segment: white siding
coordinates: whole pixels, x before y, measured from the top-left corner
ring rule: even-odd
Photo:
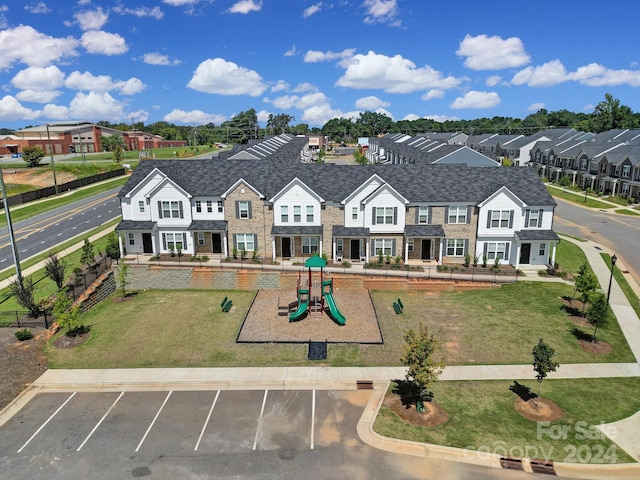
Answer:
[[[509,195],[505,192],[501,192],[484,205],[479,212],[478,236],[487,236],[512,237],[515,231],[521,230],[524,222],[523,212],[519,204]],[[490,211],[514,211],[512,224],[511,228],[487,228],[487,219]]]
[[[151,199],[150,205],[151,209],[151,216],[153,221],[157,221],[159,227],[170,226],[188,226],[191,221],[191,217],[190,200],[183,193],[176,189],[173,185],[168,183],[154,193]],[[183,218],[159,218],[158,201],[175,201],[182,202],[183,210]]]
[[[279,226],[285,225],[286,226],[298,225],[315,226],[322,226],[321,211],[321,204],[313,194],[312,194],[300,184],[292,184],[287,191],[283,192],[273,204],[274,225]],[[281,207],[284,205],[288,206],[288,222],[283,223],[281,216]],[[301,216],[300,222],[294,222],[294,206],[300,206]],[[313,206],[313,222],[307,222],[307,206]]]
[[[369,227],[371,233],[400,233],[404,232],[405,222],[405,207],[403,202],[387,188],[383,188],[368,200],[364,210],[365,218],[365,227]],[[382,224],[374,223],[372,216],[374,207],[387,207],[395,209],[396,220],[395,224],[390,224],[386,223]]]
[[[381,183],[376,180],[371,180],[358,194],[351,198],[349,200],[345,205],[345,213],[344,226],[349,228],[358,227],[363,227],[366,223],[364,218],[365,212],[362,207],[362,201],[377,189],[380,187]],[[356,220],[352,219],[352,207],[358,207],[358,217]]]
[[[222,201],[221,197],[213,196],[201,196],[199,197],[195,197],[191,199],[191,212],[193,220],[224,220],[224,202],[223,205],[223,213],[218,213],[218,201]],[[196,210],[196,201],[200,201],[202,210],[199,214]],[[212,202],[212,211],[210,214],[207,210],[207,201]]]

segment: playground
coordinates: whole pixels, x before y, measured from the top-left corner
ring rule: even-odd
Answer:
[[[326,261],[315,255],[305,262],[306,271],[299,275],[296,290],[260,290],[256,296],[246,317],[237,339],[238,342],[301,342],[362,343],[379,344],[383,342],[376,314],[368,291],[364,289],[341,289],[335,286],[332,279],[324,274]]]

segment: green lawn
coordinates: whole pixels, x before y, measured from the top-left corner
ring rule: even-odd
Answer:
[[[640,410],[640,378],[613,378],[607,379],[543,380],[541,398],[553,400],[563,411],[563,416],[547,426],[525,419],[513,407],[517,395],[510,390],[515,381],[476,381],[436,382],[434,400],[444,408],[448,415],[448,422],[435,427],[425,428],[411,425],[401,420],[390,408],[383,406],[373,428],[381,435],[415,441],[502,454],[506,451],[512,455],[543,458],[548,452],[554,461],[576,462],[580,459],[595,463],[634,462],[624,451],[602,436],[591,426],[623,419]],[[537,383],[534,378],[518,382],[537,393]],[[566,439],[557,438],[556,432],[567,431]]]
[[[584,192],[574,192],[570,190],[564,190],[552,187],[547,185],[547,189],[552,196],[583,205],[591,208],[600,209],[608,209],[613,207],[606,203],[599,201],[591,195],[588,195],[585,203],[585,197]]]
[[[376,366],[399,365],[405,330],[418,327],[421,322],[428,325],[443,346],[447,364],[527,364],[531,362],[531,350],[541,336],[555,348],[559,363],[590,362],[628,362],[634,359],[616,322],[599,334],[599,338],[611,344],[614,350],[608,355],[596,355],[583,352],[573,332],[574,325],[566,319],[559,296],[571,293],[571,287],[565,284],[521,282],[493,289],[433,294],[410,292],[400,294],[406,307],[402,316],[393,313],[392,304],[399,292],[372,292],[385,345],[360,345],[346,344],[330,345],[327,362],[330,366]],[[148,290],[140,292],[129,301],[117,302],[107,299],[83,316],[83,323],[93,326],[91,339],[80,348],[66,349],[48,348],[49,364],[51,368],[114,368],[147,367],[289,366],[314,364],[306,359],[306,345],[272,344],[236,344],[235,340],[253,297],[253,291]],[[219,303],[225,295],[234,302],[234,310],[227,314],[220,312]]]

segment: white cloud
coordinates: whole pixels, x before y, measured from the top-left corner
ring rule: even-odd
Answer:
[[[47,6],[45,2],[35,2],[24,6],[26,7],[23,8],[30,13],[35,14],[45,14],[51,12],[51,11]]]
[[[28,89],[18,92],[14,97],[21,102],[46,103],[50,102],[62,94],[62,92],[58,90],[35,90]]]
[[[390,102],[384,101],[375,96],[368,96],[357,99],[354,106],[358,109],[368,110],[372,111],[380,107],[387,107],[391,105]]]
[[[261,110],[256,114],[258,122],[259,122],[263,123],[268,121],[269,117],[271,114],[272,113],[265,110]]]
[[[209,123],[220,124],[228,119],[222,115],[214,114],[209,114],[199,110],[186,111],[178,109],[174,109],[168,114],[163,117],[164,121],[172,123],[189,124],[193,123],[201,125]]]
[[[303,82],[299,84],[292,90],[295,93],[316,92],[319,90],[317,86],[314,85],[309,82]]]
[[[279,80],[278,82],[271,87],[270,91],[273,93],[280,91],[284,91],[289,90],[290,86],[287,82],[283,80]]]
[[[427,92],[421,96],[421,99],[427,101],[436,98],[440,98],[444,97],[445,92],[443,90],[439,89],[432,89]]]
[[[8,95],[0,99],[0,120],[8,120],[12,121],[19,120],[31,120],[37,118],[41,113],[22,106],[13,96]]]
[[[433,120],[441,123],[447,121],[455,121],[460,120],[460,118],[456,116],[438,115],[428,115],[422,118]]]
[[[471,109],[490,108],[500,104],[500,100],[499,95],[495,92],[488,92],[470,91],[463,96],[456,98],[452,104],[450,104],[450,108],[455,109]]]
[[[69,118],[69,108],[65,106],[61,106],[53,104],[46,104],[41,115],[46,118],[58,120],[65,120]]]
[[[124,108],[123,104],[114,99],[109,93],[97,93],[92,91],[87,94],[79,91],[70,103],[70,114],[72,118],[79,118],[86,119],[90,121],[104,120],[111,121],[118,121],[124,118]]]
[[[11,83],[15,88],[23,90],[54,90],[62,85],[65,77],[64,73],[56,66],[52,65],[47,67],[29,67],[20,71],[11,79]]]
[[[402,120],[413,121],[422,118],[415,114],[408,114],[403,117]]]
[[[128,47],[123,37],[119,35],[101,31],[87,31],[82,35],[81,40],[82,46],[86,49],[88,53],[97,54],[103,54],[108,56],[122,54],[128,51]]]
[[[322,1],[318,3],[310,6],[305,9],[303,13],[303,18],[307,18],[317,13],[321,10],[322,5]]]
[[[127,113],[127,118],[131,120],[136,123],[139,122],[145,122],[148,120],[149,116],[148,112],[144,110],[138,110],[136,111]]]
[[[485,80],[485,84],[489,87],[493,87],[497,85],[502,81],[502,77],[498,75],[492,75],[494,76],[490,76]]]
[[[108,14],[103,11],[101,7],[99,7],[95,10],[80,12],[76,13],[74,16],[81,30],[85,31],[88,30],[100,30],[108,20]]]
[[[300,52],[297,52],[296,47],[294,44],[291,49],[286,51],[284,54],[285,57],[288,57],[297,55]]]
[[[147,64],[154,65],[160,65],[164,66],[173,65],[177,65],[181,63],[181,61],[177,59],[172,60],[166,55],[161,54],[156,52],[151,52],[143,54],[143,62]]]
[[[625,84],[635,87],[640,86],[640,70],[614,70],[595,63],[580,67],[574,72],[568,72],[562,63],[558,60],[554,60],[537,67],[528,67],[516,73],[510,82],[515,85],[521,85],[525,84],[531,87],[547,87],[570,81],[576,81],[581,84],[592,87],[613,86],[617,86]]]
[[[292,108],[296,108],[300,110],[303,110],[314,105],[329,103],[327,98],[322,92],[315,92],[300,96],[296,95],[287,95],[276,98],[272,100],[266,99],[265,100],[272,104],[275,108],[282,110],[288,110]]]
[[[153,18],[159,20],[164,17],[164,13],[158,6],[152,7],[154,8],[145,7],[129,8],[122,5],[118,5],[112,9],[112,11],[121,15],[131,15],[135,16],[139,18]]]
[[[42,34],[31,27],[22,25],[17,27],[0,31],[0,65],[0,70],[8,68],[16,61],[27,65],[43,67],[54,63],[65,57],[77,56],[78,41],[72,37],[62,38],[57,38]]]
[[[537,67],[528,67],[515,74],[510,83],[516,85],[521,85],[526,84],[532,87],[542,87],[555,85],[567,81],[567,72],[563,64],[558,60],[554,60]]]
[[[100,75],[96,76],[89,72],[82,73],[78,71],[73,71],[67,78],[64,83],[67,88],[78,90],[84,90],[96,92],[107,92],[113,90],[117,90],[126,95],[132,95],[138,93],[146,88],[145,84],[140,80],[134,77],[125,81],[117,80],[113,80],[111,76],[105,75]]]
[[[162,4],[163,3],[173,6],[191,5],[199,3],[200,0],[162,0]]]
[[[389,22],[393,25],[399,25],[397,18],[399,14],[399,10],[397,4],[397,0],[364,0],[363,4],[362,4],[366,11],[364,22],[368,24]]]
[[[312,50],[308,50],[304,57],[304,62],[309,63],[315,63],[320,62],[331,61],[339,59],[351,58],[354,54],[356,50],[354,47],[350,49],[346,49],[341,52],[334,52],[330,51],[324,52]]]
[[[197,68],[187,86],[200,92],[224,95],[249,95],[254,97],[262,94],[268,87],[257,72],[239,66],[232,62],[228,62],[221,58],[203,60]]]
[[[337,80],[336,86],[358,89],[381,89],[389,93],[405,93],[436,88],[441,89],[448,89],[456,87],[462,83],[463,79],[447,76],[427,65],[419,68],[411,61],[399,55],[391,57],[370,51],[366,55],[358,54],[352,57],[350,63],[346,68],[344,75]]]
[[[539,110],[545,108],[545,104],[540,102],[538,103],[534,103],[530,105],[527,109],[530,111],[538,112]]]
[[[530,56],[525,51],[521,40],[516,37],[512,37],[505,40],[497,36],[488,37],[487,35],[483,34],[474,37],[467,35],[460,43],[460,47],[456,52],[457,56],[467,57],[464,62],[464,66],[473,70],[494,70],[518,67],[528,64],[530,60]]]
[[[229,13],[234,13],[247,14],[253,11],[260,11],[262,8],[262,0],[239,0],[226,11]]]

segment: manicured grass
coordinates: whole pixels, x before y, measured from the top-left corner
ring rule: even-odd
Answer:
[[[559,264],[563,271],[567,272],[573,276],[575,276],[582,265],[588,262],[586,256],[581,248],[574,243],[566,240],[562,240],[562,235],[561,240],[558,244],[556,252],[556,263]]]
[[[611,205],[605,203],[597,200],[590,195],[588,195],[585,202],[584,192],[573,192],[569,190],[564,190],[552,187],[547,184],[547,189],[552,196],[556,197],[592,208],[601,209],[607,209],[612,208]]]
[[[618,209],[614,211],[617,212],[615,213],[626,215],[636,216],[640,215],[637,211],[635,211],[627,209]]]
[[[640,408],[640,378],[609,378],[599,379],[543,380],[541,398],[554,401],[564,412],[561,418],[546,425],[525,419],[514,408],[516,394],[509,390],[514,385],[514,381],[441,381],[436,383],[434,401],[440,404],[448,414],[448,422],[435,427],[425,428],[407,424],[386,406],[382,407],[374,425],[375,431],[384,436],[495,453],[542,458],[548,456],[555,461],[577,462],[583,459],[586,463],[635,462],[622,449],[611,442],[592,426],[619,420],[636,413]],[[537,383],[534,378],[518,382],[537,393]],[[566,432],[566,438],[557,438],[562,430]]]
[[[631,288],[623,274],[617,266],[615,266],[613,274],[615,279],[628,300],[635,312],[638,317],[640,317],[640,300],[633,289]],[[605,253],[601,253],[601,256],[610,269],[611,267],[611,259],[610,255]]]
[[[584,352],[572,332],[574,325],[567,320],[559,296],[571,294],[572,288],[566,284],[520,282],[493,289],[433,294],[421,292],[407,292],[400,295],[405,305],[404,314],[394,314],[392,303],[398,296],[398,292],[372,292],[385,344],[381,345],[329,345],[327,364],[334,366],[399,366],[404,333],[408,328],[417,328],[421,322],[428,326],[443,346],[446,364],[530,364],[531,350],[541,336],[556,350],[559,363],[602,362],[630,362],[633,357],[625,340],[615,322],[598,336],[613,346],[611,354],[595,355]],[[269,344],[236,344],[235,340],[253,296],[252,292],[150,290],[141,292],[128,301],[116,303],[109,299],[83,315],[83,322],[94,326],[91,340],[81,347],[67,350],[49,347],[49,365],[54,368],[120,368],[150,366],[165,367],[270,366],[313,365],[306,358],[307,345]],[[225,295],[233,299],[234,309],[229,315],[220,312],[219,303]]]

